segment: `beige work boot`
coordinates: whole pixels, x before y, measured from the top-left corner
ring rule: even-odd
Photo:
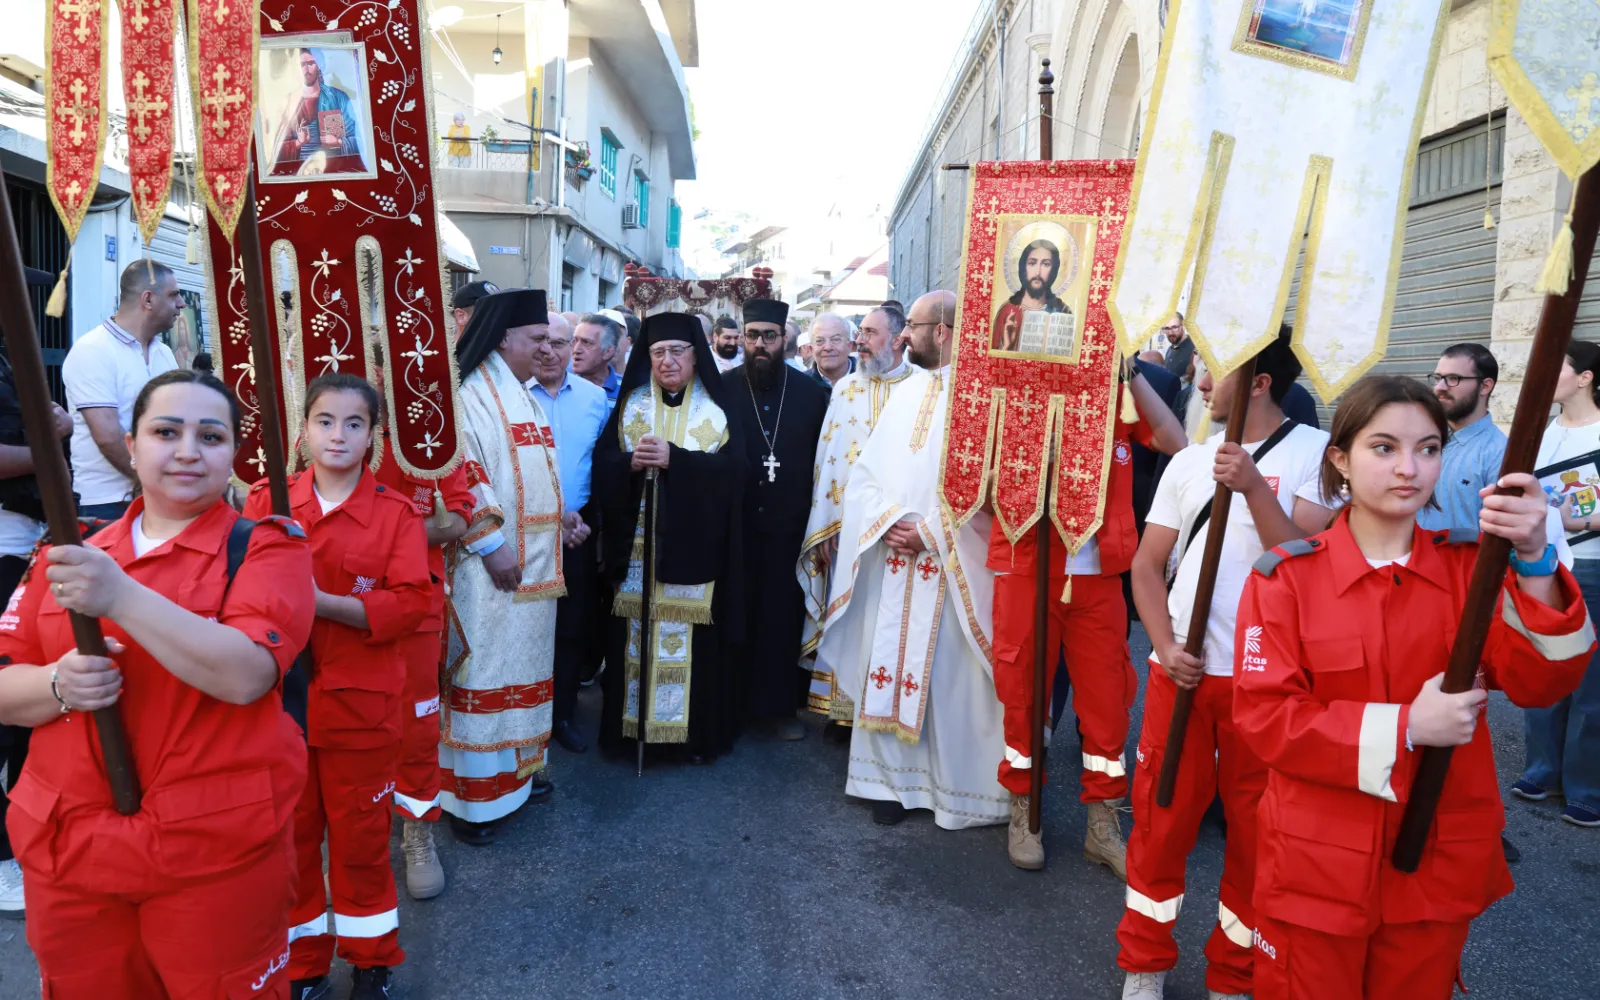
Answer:
[[[1121,1000],[1164,1000],[1164,984],[1166,971],[1159,972],[1127,972]]]
[[[439,895],[445,887],[445,875],[432,839],[432,823],[408,819],[403,821],[403,850],[406,866],[405,877],[407,893],[415,900],[431,899]]]
[[[1029,832],[1030,797],[1025,795],[1012,795],[1010,822],[1008,832],[1008,852],[1011,862],[1018,868],[1033,871],[1042,870],[1045,866],[1045,854],[1040,833]]]
[[[1118,816],[1118,809],[1121,799],[1087,803],[1087,830],[1084,848],[1084,857],[1092,862],[1109,866],[1121,880],[1126,881],[1126,848]]]

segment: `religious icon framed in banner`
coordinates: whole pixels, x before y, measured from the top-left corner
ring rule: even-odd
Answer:
[[[1088,294],[1088,273],[1082,262],[1094,259],[1096,219],[1087,215],[999,215],[992,282],[990,356],[1076,364],[1078,357],[1078,333]]]
[[[1600,450],[1556,462],[1535,470],[1534,475],[1540,482],[1550,507],[1576,518],[1588,518],[1600,512]],[[1568,544],[1577,544],[1600,536],[1600,532],[1585,531],[1568,535]]]
[[[1371,12],[1372,0],[1242,0],[1243,8],[1233,46],[1234,51],[1284,62],[1297,67],[1315,70],[1348,80],[1356,74]]]
[[[259,181],[267,183],[372,179],[377,176],[366,44],[336,40],[324,35],[263,39],[259,56],[259,110],[256,121]]]

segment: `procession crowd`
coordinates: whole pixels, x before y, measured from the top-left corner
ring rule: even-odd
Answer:
[[[886,826],[924,809],[946,830],[1002,824],[1012,864],[1042,870],[1045,844],[1031,822],[1036,769],[1075,782],[1088,819],[1083,855],[1128,883],[1116,939],[1126,998],[1157,1000],[1179,956],[1172,932],[1202,817],[1219,800],[1228,831],[1216,923],[1205,949],[1211,997],[1446,1000],[1456,982],[1471,920],[1513,888],[1484,704],[1493,689],[1526,708],[1527,765],[1513,795],[1565,798],[1563,820],[1600,827],[1600,685],[1589,604],[1600,600],[1600,547],[1581,476],[1553,508],[1533,475],[1498,476],[1506,441],[1488,413],[1499,365],[1480,344],[1449,347],[1430,381],[1371,375],[1347,389],[1324,432],[1285,327],[1244,372],[1213,378],[1176,315],[1163,331],[1168,347],[1121,363],[1106,425],[1109,455],[1099,531],[1077,549],[1012,530],[983,508],[958,525],[940,502],[957,301],[947,290],[798,328],[782,302],[755,298],[732,315],[551,312],[543,291],[468,284],[453,296],[463,460],[437,481],[406,472],[389,439],[378,372],[322,374],[302,390],[285,509],[266,479],[237,496],[230,484],[241,430],[240,403],[208,370],[181,369],[160,339],[182,305],[171,270],[140,261],[123,274],[118,312],[77,339],[64,368],[69,407],[56,413],[88,534],[84,545],[50,547],[8,369],[0,372],[0,664],[7,812],[0,909],[23,913],[47,998],[329,997],[334,954],[354,967],[352,998],[386,997],[404,954],[389,836],[400,819],[406,891],[422,900],[446,890],[433,832],[442,817],[460,842],[485,848],[516,809],[550,796],[549,744],[639,767],[709,765],[744,738],[805,739],[807,710],[828,719],[822,738],[849,744],[845,789]],[[1600,346],[1572,344],[1537,465],[1559,472],[1600,456]],[[1481,532],[1508,539],[1513,551],[1473,690],[1441,690]],[[1458,747],[1417,873],[1403,875],[1389,861],[1422,749]],[[116,812],[90,712],[120,709],[144,801],[134,816]],[[1204,636],[1189,632],[1218,483],[1232,491]],[[1125,751],[1138,686],[1128,639],[1136,616],[1153,648],[1134,760]],[[110,656],[80,654],[68,611],[101,619]],[[1033,701],[1038,597],[1045,610],[1046,707]],[[603,692],[599,732],[585,733],[573,708],[584,684]],[[1181,691],[1193,700],[1182,746],[1168,746],[1168,723]],[[1179,754],[1171,804],[1156,805],[1156,775]],[[1223,439],[1230,413],[1243,412],[1238,444]]]

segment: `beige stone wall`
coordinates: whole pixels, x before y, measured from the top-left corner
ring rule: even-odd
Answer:
[[[1507,106],[1504,91],[1492,82],[1488,68],[1486,46],[1490,23],[1491,0],[1473,0],[1452,10],[1448,21],[1424,118],[1422,133],[1424,139],[1483,118],[1491,107],[1497,110]]]

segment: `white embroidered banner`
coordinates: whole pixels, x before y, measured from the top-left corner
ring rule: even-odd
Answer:
[[[1295,323],[1295,347],[1320,395],[1330,400],[1379,360],[1386,351],[1415,154],[1427,92],[1451,0],[1173,0],[1135,177],[1133,202],[1115,272],[1110,311],[1125,353],[1137,353],[1187,297],[1186,324],[1211,371],[1224,374],[1271,342],[1284,319]],[[1302,244],[1305,262],[1294,316],[1284,315]]]

